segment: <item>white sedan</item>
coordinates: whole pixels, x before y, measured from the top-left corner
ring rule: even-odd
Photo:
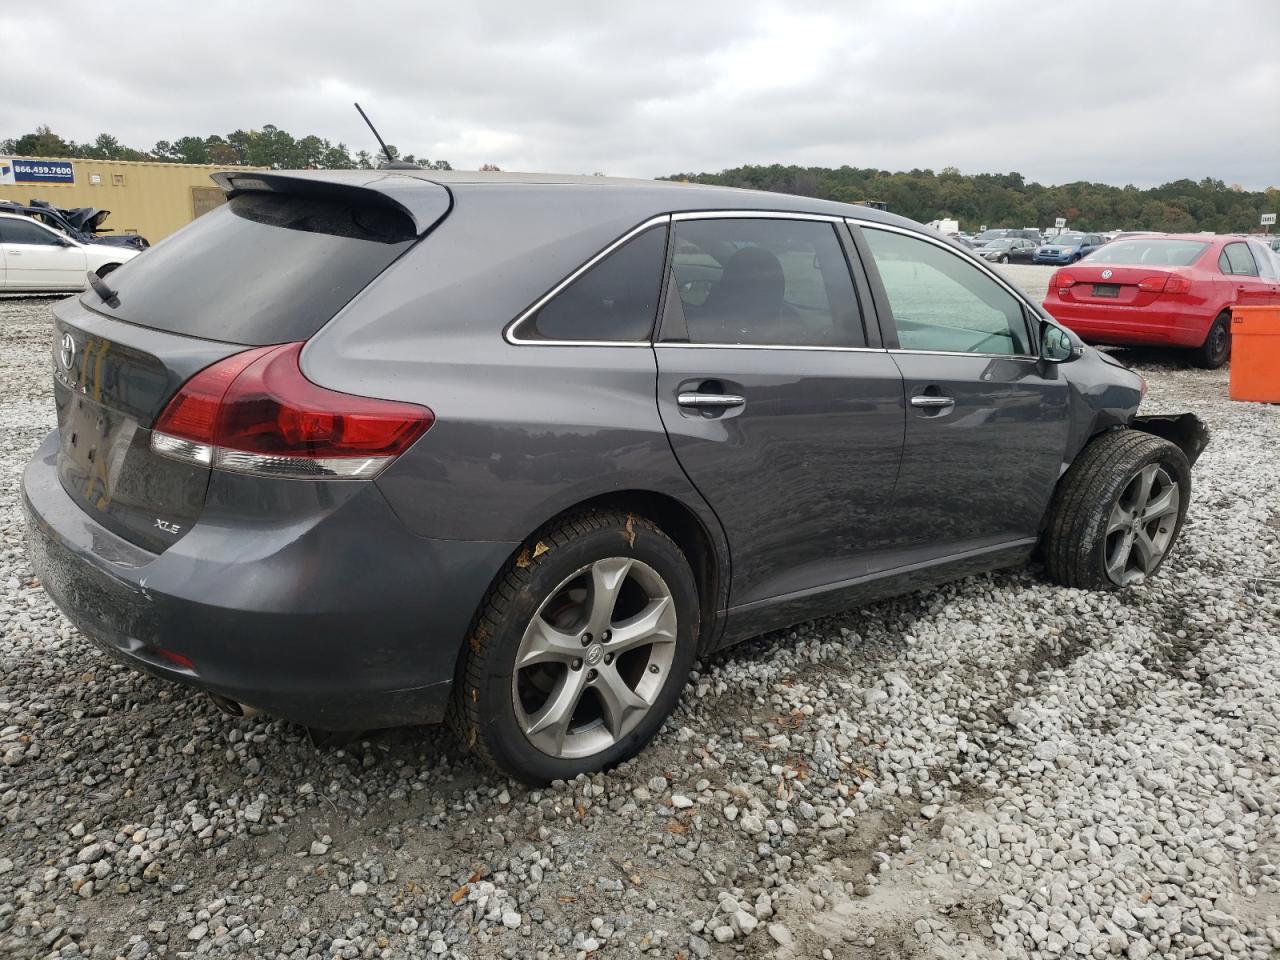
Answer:
[[[73,292],[85,289],[87,271],[96,271],[108,265],[117,266],[137,255],[140,251],[110,245],[81,243],[30,218],[21,215],[0,213],[0,292]]]

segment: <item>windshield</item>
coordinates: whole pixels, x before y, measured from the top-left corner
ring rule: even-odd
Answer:
[[[1078,246],[1083,244],[1084,239],[1084,235],[1080,234],[1061,234],[1050,241],[1053,245],[1066,246]]]
[[[981,242],[986,242],[1006,236],[1008,231],[1003,229],[993,229],[984,231],[976,236],[974,241]]]
[[[989,249],[1006,249],[1012,246],[1012,241],[1008,239],[996,239],[985,245]]]
[[[1087,261],[1120,265],[1187,266],[1195,262],[1207,247],[1207,243],[1187,240],[1148,238],[1136,238],[1115,241],[1103,247],[1086,257]]]

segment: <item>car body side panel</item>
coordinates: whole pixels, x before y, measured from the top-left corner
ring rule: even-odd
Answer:
[[[429,364],[420,402],[432,407],[437,421],[424,437],[375,480],[406,525],[419,534],[432,537],[522,541],[548,519],[578,503],[610,493],[641,489],[671,496],[714,523],[712,516],[678,467],[659,418],[654,397],[656,367],[651,347],[599,347],[511,346],[500,341],[492,345],[492,356],[440,365]]]
[[[1017,357],[963,356],[897,350],[893,355],[903,374],[908,397],[940,396],[954,399],[954,406],[937,412],[928,408],[909,408],[902,465],[892,507],[898,519],[898,550],[926,549],[933,555],[964,552],[986,543],[1034,537],[1057,480],[1067,444],[1069,392],[1063,373],[1057,366]]]
[[[428,433],[375,481],[406,525],[419,535],[442,539],[523,541],[549,519],[579,503],[610,494],[640,490],[670,497],[689,509],[715,541],[726,591],[728,552],[714,514],[681,471],[668,442],[655,402],[656,361],[648,342],[602,346],[510,343],[502,330],[532,303],[607,245],[653,215],[650,200],[612,204],[603,215],[588,189],[563,189],[564,203],[552,205],[508,184],[459,192],[453,212],[422,242],[375,281],[310,341],[300,357],[304,374],[322,386],[353,393],[425,404],[437,418]]]
[[[1142,382],[1139,376],[1094,348],[1085,348],[1077,360],[1059,365],[1069,390],[1069,399],[1067,405],[1068,431],[1061,469],[1063,474],[1091,438],[1105,430],[1128,425],[1134,419],[1142,398]]]
[[[894,523],[884,509],[897,477],[903,436],[904,412],[901,376],[886,351],[736,349],[732,347],[659,344],[658,404],[680,464],[718,513],[732,548],[734,576],[730,602],[735,606],[858,576],[870,569],[868,559],[892,539]],[[710,381],[746,398],[743,406],[707,414],[679,406],[676,397]]]
[[[720,645],[725,647],[770,630],[777,629],[817,617],[830,615],[875,601],[929,588],[959,578],[1024,563],[1028,560],[1037,542],[1034,538],[980,546],[960,553],[916,560],[894,569],[880,571],[841,582],[832,583],[759,602],[733,607],[728,611]]]

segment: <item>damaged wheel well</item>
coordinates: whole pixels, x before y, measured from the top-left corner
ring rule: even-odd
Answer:
[[[1133,429],[1142,431],[1165,439],[1179,447],[1187,458],[1189,464],[1194,464],[1209,442],[1209,431],[1199,417],[1190,413],[1179,414],[1134,416],[1129,426]]]

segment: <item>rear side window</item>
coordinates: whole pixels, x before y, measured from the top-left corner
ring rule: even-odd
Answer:
[[[781,219],[729,218],[678,222],[675,226],[672,268],[690,343],[777,346],[866,346],[866,341],[849,268],[833,225],[827,222]]]
[[[237,196],[111,273],[109,282],[119,295],[118,307],[110,307],[91,292],[84,295],[90,308],[122,320],[177,334],[248,345],[262,345],[308,339],[415,241],[412,220],[397,208],[342,195],[294,195],[270,193],[245,193]]]
[[[1219,264],[1222,273],[1258,277],[1258,269],[1253,257],[1245,243],[1235,242],[1227,245],[1220,257]]]
[[[60,240],[52,233],[31,222],[7,218],[0,218],[0,242],[29,245],[56,246]]]
[[[632,342],[649,340],[655,320],[666,244],[666,226],[658,226],[639,234],[590,267],[559,292],[530,318],[520,324],[514,335],[526,340]]]

